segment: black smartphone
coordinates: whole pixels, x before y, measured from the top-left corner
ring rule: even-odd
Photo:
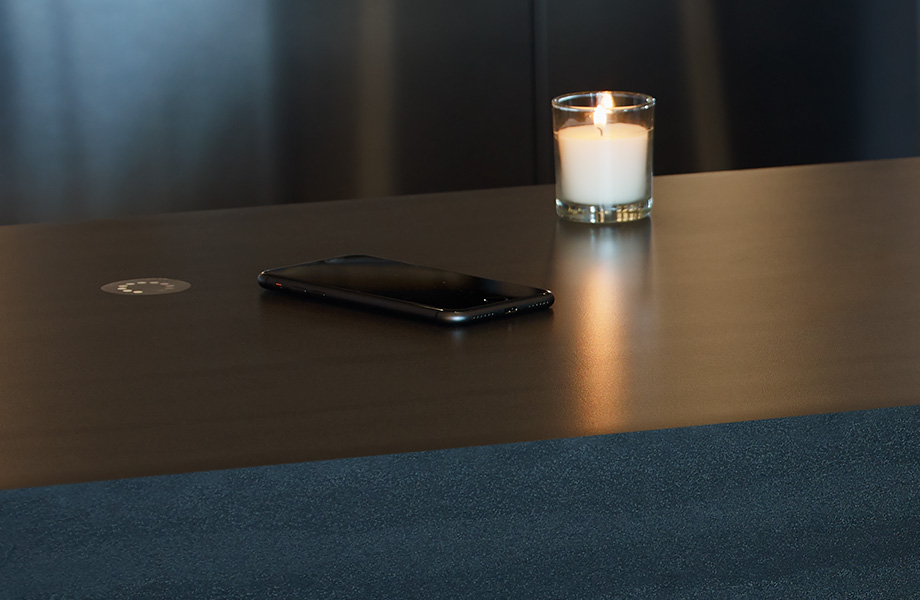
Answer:
[[[290,292],[310,298],[319,298],[390,311],[431,320],[441,324],[459,325],[546,308],[553,304],[555,296],[548,290],[364,255],[348,255],[302,264],[265,270],[258,277],[258,283],[266,289]]]

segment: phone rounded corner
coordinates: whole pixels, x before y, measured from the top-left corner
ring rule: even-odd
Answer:
[[[265,271],[261,271],[257,277],[257,281],[260,286],[266,288],[270,288],[269,274]]]

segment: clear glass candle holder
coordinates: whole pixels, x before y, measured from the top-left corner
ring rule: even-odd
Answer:
[[[655,98],[645,94],[613,91],[596,91],[567,94],[552,100],[556,182],[556,208],[558,216],[573,221],[596,223],[635,221],[649,216],[652,208],[653,140]]]

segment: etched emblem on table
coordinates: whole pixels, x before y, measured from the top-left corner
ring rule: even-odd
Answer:
[[[174,293],[185,291],[191,287],[190,283],[180,280],[165,278],[151,277],[153,278],[141,278],[118,281],[107,284],[101,287],[103,291],[116,294],[128,296],[147,295],[158,295]]]

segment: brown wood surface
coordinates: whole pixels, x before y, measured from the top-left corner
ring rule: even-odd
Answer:
[[[6,488],[640,430],[911,404],[920,402],[920,159],[898,160],[658,177],[652,220],[624,227],[598,227],[558,222],[549,186],[179,214],[75,224],[0,226],[0,487]],[[260,269],[348,253],[367,253],[550,288],[558,297],[553,311],[456,329],[265,293],[255,283]],[[154,276],[187,280],[192,289],[174,295],[121,297],[99,290],[111,281]]]

